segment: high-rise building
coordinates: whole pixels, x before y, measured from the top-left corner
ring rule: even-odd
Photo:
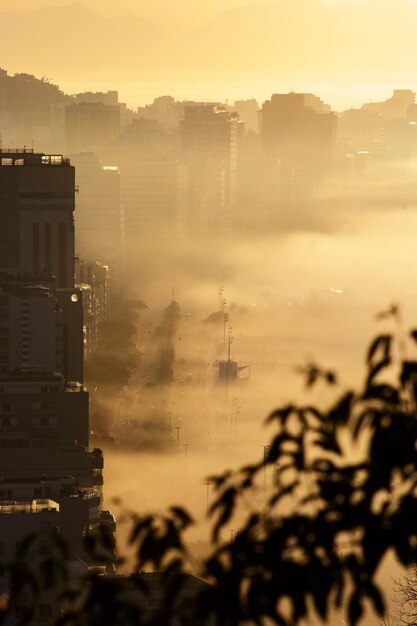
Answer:
[[[108,144],[120,139],[121,114],[119,105],[110,105],[99,102],[81,102],[76,104],[72,104],[65,107],[66,149],[70,153],[74,153],[84,151],[95,151]]]
[[[124,219],[120,196],[120,174],[118,166],[103,165],[97,153],[84,152],[71,155],[71,162],[76,168],[75,182],[78,190],[77,201],[77,220],[75,238],[75,246],[77,254],[84,259],[96,259],[104,263],[118,265],[122,256]]]
[[[246,132],[251,131],[255,133],[259,133],[259,109],[258,102],[254,99],[249,99],[247,100],[238,100],[234,102],[234,110],[238,113],[239,117],[245,124],[245,128]]]
[[[227,107],[215,104],[200,104],[194,103],[185,105],[184,118],[182,124],[182,139],[183,157],[189,168],[190,183],[193,212],[190,216],[190,221],[196,223],[207,223],[207,226],[221,229],[230,225],[235,216],[237,195],[237,174],[239,139],[243,131],[244,125],[239,119],[238,114],[230,111]]]
[[[312,99],[309,94],[295,93],[287,94],[273,94],[270,100],[263,103],[262,110],[262,139],[264,152],[267,156],[279,158],[306,165],[318,170],[329,166],[334,145],[336,128],[336,117],[334,113],[322,111],[316,102],[314,107],[308,104]]]
[[[74,244],[75,172],[68,160],[59,155],[37,154],[30,150],[12,151],[0,150],[0,272],[15,273],[34,280],[47,276],[54,275],[56,288],[68,288],[74,285]]]
[[[336,136],[336,117],[320,99],[312,94],[292,93],[285,94],[273,94],[270,100],[263,103],[261,118],[263,154],[270,159],[278,159],[281,183],[280,200],[280,210],[287,216],[294,215],[297,210],[310,204],[313,200],[316,186],[331,168]]]
[[[125,223],[126,243],[130,252],[142,236],[157,232],[164,233],[171,236],[180,232],[183,227],[186,217],[188,197],[188,167],[175,160],[165,159],[144,159],[132,162],[130,167],[125,166],[123,173],[124,184]]]
[[[89,261],[77,260],[76,267],[76,274],[77,286],[80,290],[82,294],[83,306],[83,325],[84,347],[84,354],[87,355],[93,351],[97,346],[99,337],[101,324],[106,320],[108,314],[110,303],[109,291],[111,282],[108,267],[96,261]]]
[[[74,168],[60,155],[37,154],[29,151],[4,151],[0,151],[0,227],[4,227],[0,244],[0,474],[0,542],[10,536],[14,542],[21,541],[26,533],[39,531],[39,524],[53,515],[61,531],[66,534],[73,557],[86,558],[82,546],[84,534],[96,530],[104,520],[107,528],[116,528],[111,514],[102,510],[103,456],[100,450],[89,451],[89,395],[83,384],[83,289],[75,287],[74,202],[75,197]],[[35,623],[50,623],[54,611],[49,598],[42,597],[48,607]],[[0,593],[7,588],[7,580],[0,577]],[[46,504],[41,500],[30,500],[31,497],[54,498]],[[29,555],[30,564],[37,568],[38,550],[34,561]],[[22,512],[31,511],[22,525]],[[0,570],[4,565],[0,552]]]
[[[31,366],[43,367],[52,372],[62,372],[63,368],[62,357],[62,318],[58,309],[56,299],[47,287],[3,279],[0,283],[0,373],[6,373],[15,369]]]

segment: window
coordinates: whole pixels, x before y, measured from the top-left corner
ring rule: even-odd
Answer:
[[[30,614],[28,605],[16,605],[14,610],[15,612],[15,617],[18,619],[23,621],[24,619],[28,618]]]
[[[52,545],[50,541],[49,541],[43,540],[45,541],[40,541],[39,546],[39,554],[42,555],[48,555],[52,553]]]
[[[48,621],[51,619],[52,615],[52,605],[50,604],[41,604],[39,607],[39,621],[42,622]]]
[[[2,158],[1,161],[1,165],[4,166],[9,166],[13,165],[13,159],[11,158]]]
[[[20,541],[15,543],[15,553],[17,557],[22,558],[22,556],[27,555],[28,551],[28,542],[26,541]]]

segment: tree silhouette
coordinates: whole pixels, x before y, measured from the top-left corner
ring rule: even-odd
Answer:
[[[91,576],[60,621],[74,624],[218,624],[233,626],[247,622],[262,625],[267,620],[280,626],[292,626],[304,618],[315,614],[325,621],[337,609],[343,611],[349,624],[353,626],[360,620],[367,600],[381,618],[385,613],[384,597],[375,580],[375,572],[390,549],[404,566],[416,563],[417,551],[417,361],[407,359],[405,337],[385,334],[374,339],[368,350],[364,383],[359,390],[337,388],[337,399],[325,410],[312,405],[286,405],[273,412],[268,419],[276,431],[262,458],[258,462],[209,478],[216,496],[209,512],[212,532],[211,551],[197,571],[182,534],[194,522],[182,507],[173,507],[164,515],[134,515],[130,540],[135,549],[137,573],[125,578]],[[134,604],[132,589],[146,598],[149,591],[141,573],[145,570],[160,572],[159,591],[163,601],[154,611],[144,611],[144,603]],[[336,375],[313,364],[304,370],[306,384],[338,384]],[[262,489],[264,472],[268,467],[274,470],[274,485],[264,492],[264,504],[243,513],[237,506],[241,499],[256,503]],[[187,602],[179,601],[187,573],[197,574],[206,582]],[[393,307],[382,317],[392,317],[401,328],[398,309]],[[408,339],[411,346],[417,342],[417,330],[411,330]],[[231,523],[236,530],[231,538],[224,536]]]

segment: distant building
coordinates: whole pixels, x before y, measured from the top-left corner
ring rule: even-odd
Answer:
[[[75,215],[75,246],[77,254],[82,258],[95,259],[103,263],[119,265],[123,254],[124,232],[124,212],[121,204],[120,189],[120,172],[117,166],[103,165],[97,154],[88,152],[71,155],[71,162],[76,168],[75,181],[78,189],[77,202],[77,209]]]
[[[66,105],[65,110],[66,148],[67,152],[72,153],[84,151],[96,151],[106,145],[119,140],[121,123],[120,112],[120,107],[117,105],[107,105],[100,102],[81,102],[77,104]]]
[[[383,134],[384,120],[382,114],[376,111],[364,109],[350,109],[338,115],[337,138],[338,142],[351,143],[354,148],[361,150],[369,149],[376,144],[382,143],[383,139]]]
[[[109,90],[106,92],[86,92],[75,94],[75,101],[78,105],[80,103],[101,104],[99,103],[109,106],[119,107],[120,112],[120,126],[123,127],[133,119],[134,113],[131,109],[128,109],[126,103],[119,102],[117,90]]]
[[[332,166],[336,136],[336,117],[320,99],[311,94],[289,93],[287,94],[273,94],[270,100],[263,103],[261,116],[262,130],[262,143],[264,156],[269,159],[279,159],[281,186],[278,210],[287,217],[296,216],[300,208],[307,208],[314,200],[316,187]]]
[[[234,102],[233,109],[239,114],[239,119],[245,123],[245,128],[246,132],[253,131],[251,132],[259,133],[259,107],[258,102],[254,99],[249,99],[247,100],[239,100]]]
[[[237,113],[230,112],[228,108],[215,104],[186,104],[181,128],[183,157],[189,168],[192,212],[190,222],[203,227],[221,229],[229,227],[235,217],[237,198],[237,175],[239,138],[243,133],[244,123],[240,121]]]
[[[161,96],[156,98],[155,98],[152,104],[137,108],[137,114],[139,119],[156,121],[165,128],[170,129],[178,129],[181,120],[184,114],[184,103],[176,101],[172,96]]]
[[[415,156],[417,152],[417,129],[416,122],[400,118],[386,120],[384,126],[384,139],[386,150],[386,156],[391,159],[396,160],[408,160]]]
[[[287,94],[275,94],[262,105],[262,138],[264,153],[270,157],[277,157],[295,163],[305,164],[316,170],[329,167],[336,136],[336,117],[334,113],[329,112],[319,99],[309,94],[291,93]]]
[[[365,110],[381,113],[385,120],[406,119],[408,108],[415,103],[415,92],[408,90],[394,90],[392,97],[382,102],[377,102],[365,103],[361,108]]]
[[[118,92],[115,90],[110,90],[106,92],[84,92],[75,94],[75,101],[77,104],[82,103],[100,103],[105,105],[116,106],[119,104],[118,97]]]
[[[78,261],[76,277],[77,281],[77,286],[82,294],[83,308],[83,320],[84,354],[86,355],[92,352],[97,346],[101,325],[107,318],[110,306],[110,294],[111,284],[108,267],[93,261]]]
[[[159,232],[171,235],[179,234],[183,229],[187,214],[188,196],[188,167],[175,160],[166,159],[162,160],[145,159],[133,161],[129,167],[126,163],[123,171],[124,183],[125,224],[126,242],[129,249],[145,234],[152,232]]]

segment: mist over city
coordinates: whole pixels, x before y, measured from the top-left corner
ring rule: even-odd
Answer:
[[[283,0],[143,2],[0,0],[0,622],[7,625],[171,625],[309,624],[415,626],[417,611],[417,458],[416,266],[417,198],[416,3],[411,0]]]

